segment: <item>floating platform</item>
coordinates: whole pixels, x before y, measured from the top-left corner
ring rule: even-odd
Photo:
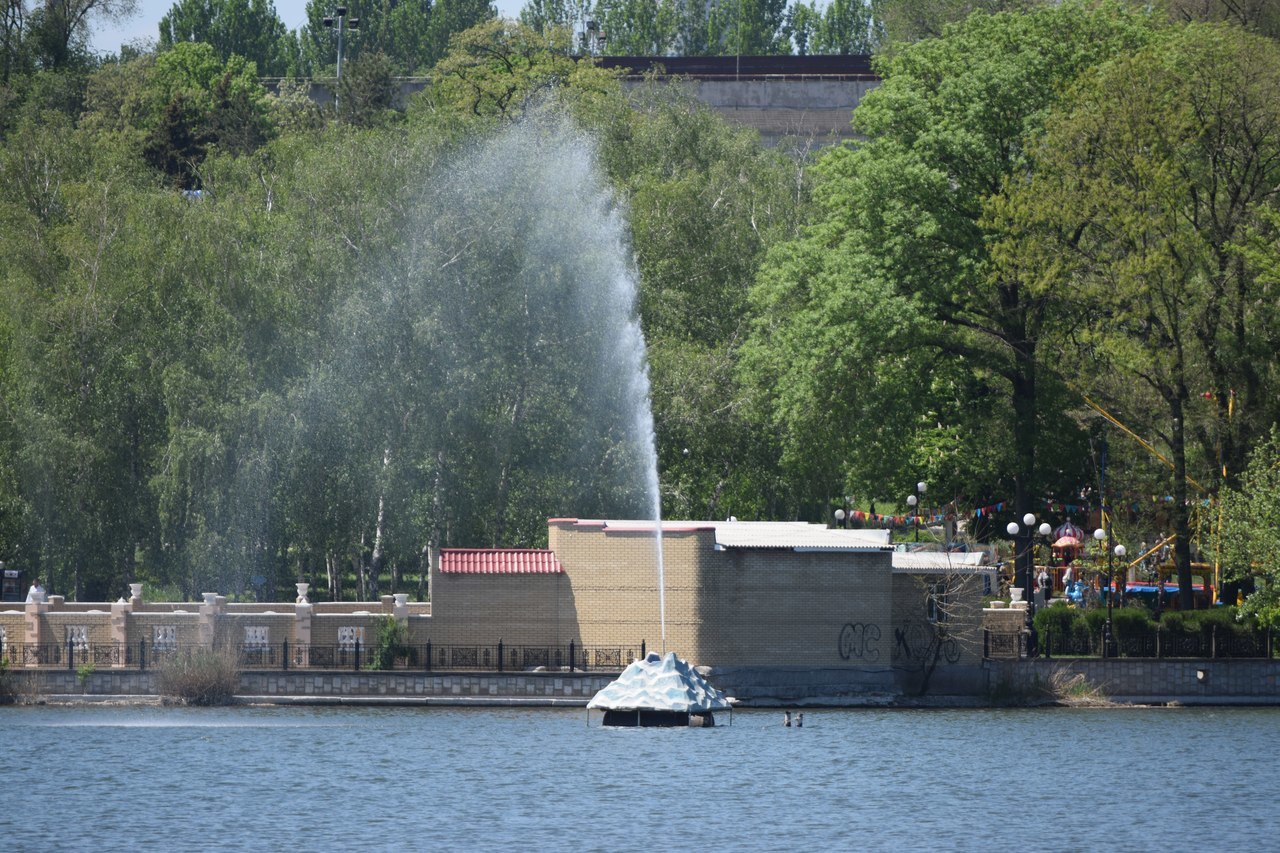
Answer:
[[[709,727],[714,725],[714,711],[731,711],[732,700],[711,684],[687,662],[668,652],[664,657],[654,653],[629,665],[616,680],[595,695],[587,705],[589,710],[604,711],[603,725],[625,727]]]

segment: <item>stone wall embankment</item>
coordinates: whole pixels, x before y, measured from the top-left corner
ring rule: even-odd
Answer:
[[[1169,703],[1219,705],[1242,704],[1280,705],[1280,660],[1250,659],[1156,659],[1123,658],[1110,660],[1088,659],[1065,659],[1022,661],[987,660],[986,671],[989,691],[1030,693],[1047,684],[1064,683],[1078,675],[1112,701],[1135,704]]]
[[[398,699],[408,703],[536,705],[582,705],[616,678],[616,673],[525,672],[521,673],[432,673],[393,671],[342,672],[338,671],[247,671],[240,674],[237,696],[243,701],[318,703],[372,699],[391,704]],[[156,696],[155,671],[99,670],[89,674],[82,682],[75,671],[58,669],[15,671],[9,674],[13,691],[20,699],[63,701],[74,699],[90,701],[107,697],[143,698]]]

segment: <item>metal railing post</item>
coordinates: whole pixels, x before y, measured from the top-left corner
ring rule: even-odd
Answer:
[[[139,671],[146,671],[145,646],[145,641],[140,639],[139,642]]]
[[[361,644],[358,638],[356,639],[354,645],[354,664],[353,671],[359,671],[360,667],[360,660]]]
[[[498,672],[504,672],[504,643],[502,639],[499,639],[497,646],[498,660]]]
[[[432,644],[429,638],[426,644],[426,671],[431,673],[432,665]]]
[[[642,639],[640,646],[640,659],[644,661],[647,657],[646,650],[646,641]]]
[[[67,646],[67,657],[68,663],[67,667],[69,671],[74,669],[74,643],[68,639]]]
[[[572,639],[569,644],[569,671],[572,673],[575,669],[575,644]]]
[[[283,671],[288,671],[289,666],[288,647],[288,641],[284,640],[282,643],[282,667]]]

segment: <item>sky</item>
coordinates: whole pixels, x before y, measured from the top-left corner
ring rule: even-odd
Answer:
[[[175,4],[175,0],[139,0],[138,12],[128,20],[109,26],[100,22],[92,23],[90,46],[95,53],[116,53],[121,45],[144,39],[154,42],[158,35],[158,25],[161,19]],[[275,0],[274,4],[278,15],[289,30],[296,30],[306,23],[306,12],[307,0]],[[496,0],[495,5],[500,15],[516,19],[526,0]],[[333,6],[338,5],[338,0],[334,0]]]

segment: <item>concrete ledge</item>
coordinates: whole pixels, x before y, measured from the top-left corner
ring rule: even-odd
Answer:
[[[279,696],[265,695],[259,696],[237,695],[232,703],[236,705],[326,706],[363,706],[386,707],[406,706],[515,708],[520,707],[570,707],[585,708],[590,699],[554,698],[454,696]]]

